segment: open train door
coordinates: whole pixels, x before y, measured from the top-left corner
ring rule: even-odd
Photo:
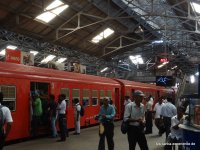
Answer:
[[[120,112],[121,114],[120,105],[120,99],[119,88],[115,88],[115,106],[117,110],[116,111],[116,118],[119,119],[120,119]]]
[[[31,82],[30,85],[30,132],[31,136],[37,136],[41,134],[45,134],[50,131],[49,126],[49,113],[48,109],[49,105],[49,97],[48,99],[50,92],[50,83],[42,82]],[[42,114],[38,116],[38,101],[34,101],[38,98],[40,98],[42,107]]]

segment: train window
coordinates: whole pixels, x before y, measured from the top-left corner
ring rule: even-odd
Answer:
[[[80,100],[80,89],[72,89],[72,99],[73,97],[72,101],[72,105],[75,106],[75,104],[74,99],[77,98]]]
[[[104,90],[100,90],[100,107],[103,103],[103,99],[105,96],[105,91]]]
[[[94,106],[98,105],[98,94],[97,90],[92,90],[92,106]]]
[[[108,90],[110,91],[107,91],[107,95],[109,98],[109,100],[112,100],[112,91]]]
[[[8,108],[12,111],[16,111],[16,86],[8,85],[0,85],[0,90],[3,94],[4,95],[3,104],[4,105],[8,107],[10,107]]]
[[[82,103],[83,106],[89,106],[90,104],[90,100],[89,96],[90,98],[89,89],[83,89],[82,93],[83,91],[82,96],[83,96]]]
[[[126,95],[124,96],[131,96],[130,91],[126,91]]]
[[[61,94],[65,94],[66,96],[66,101],[68,108],[70,105],[70,101],[69,92],[70,92],[69,88],[61,88]]]

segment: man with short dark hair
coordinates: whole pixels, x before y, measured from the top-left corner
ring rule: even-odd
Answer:
[[[5,142],[5,140],[7,137],[10,131],[13,121],[11,114],[11,113],[8,107],[2,105],[3,99],[3,94],[4,93],[0,92],[0,114],[2,118],[0,118],[0,123],[2,120],[2,124],[1,124],[2,126],[0,130],[0,150],[2,150]],[[6,127],[6,129],[3,128]]]
[[[172,98],[168,97],[167,99],[167,103],[164,104],[161,109],[161,118],[163,118],[164,125],[165,127],[166,134],[166,138],[167,138],[170,132],[171,122],[171,118],[177,114],[177,110],[175,106],[175,105],[172,104]]]
[[[80,133],[80,117],[81,105],[79,103],[79,99],[77,98],[74,99],[75,104],[74,109],[74,124],[75,130],[74,135],[79,135]]]
[[[65,98],[66,98],[65,94],[60,94],[59,97],[58,106],[57,110],[58,108],[58,115],[59,123],[60,133],[61,139],[57,141],[60,142],[65,141],[66,139],[66,135],[67,137],[69,136],[68,133],[67,125],[66,112],[66,103]]]
[[[126,105],[125,110],[124,117],[124,121],[126,121],[129,123],[128,128],[128,133],[127,131],[128,136],[129,150],[135,150],[136,145],[137,141],[141,150],[148,150],[148,147],[146,138],[144,133],[145,119],[145,114],[144,105],[141,103],[144,97],[144,93],[142,91],[138,90],[136,90],[133,95],[134,99],[134,102],[132,102]]]

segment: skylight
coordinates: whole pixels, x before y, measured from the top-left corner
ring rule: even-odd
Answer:
[[[59,0],[56,0],[54,1],[49,5],[45,8],[43,13],[36,17],[36,19],[44,22],[47,23],[50,21],[62,12],[70,6],[65,4]]]
[[[34,56],[38,54],[38,51],[30,51],[30,54],[31,52]]]
[[[61,63],[65,61],[66,60],[68,59],[66,58],[60,58],[55,62],[60,63]]]
[[[113,30],[109,28],[105,29],[104,31],[97,35],[93,38],[92,39],[91,41],[94,43],[98,43],[102,40],[108,37],[114,33],[114,30]]]
[[[144,63],[142,58],[141,55],[136,55],[134,56],[129,56],[129,57],[133,64],[134,63],[135,65],[139,64],[143,64]]]
[[[191,2],[191,5],[194,11],[198,13],[200,13],[200,4],[193,2]]]
[[[17,46],[11,45],[9,45],[5,48],[13,50],[17,49]],[[0,55],[3,55],[4,56],[6,51],[5,50],[4,48],[2,51],[1,49]]]
[[[40,62],[42,63],[47,63],[52,60],[57,56],[54,55],[49,55]]]

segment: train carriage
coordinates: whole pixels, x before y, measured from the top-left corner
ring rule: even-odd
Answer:
[[[77,98],[81,101],[80,102],[85,108],[85,114],[81,120],[81,126],[97,123],[94,118],[98,114],[101,100],[106,96],[113,100],[118,110],[120,110],[120,102],[119,100],[121,88],[119,83],[117,81],[107,78],[76,73],[60,71],[51,69],[28,66],[17,64],[8,63],[4,63],[0,62],[0,88],[4,95],[4,104],[8,106],[12,111],[13,120],[14,120],[13,126],[8,138],[8,140],[11,140],[28,137],[30,136],[31,124],[31,100],[30,95],[36,91],[41,91],[47,95],[54,94],[57,98],[60,93],[66,94],[67,108],[67,112],[68,128],[74,128],[73,107],[74,103],[72,99]]]
[[[167,94],[174,94],[174,91],[171,89],[167,89],[163,87],[158,87],[154,85],[118,79],[114,79],[89,75],[49,69],[10,63],[0,62],[0,91],[2,91],[4,95],[4,105],[8,106],[11,109],[14,122],[11,131],[7,140],[14,140],[29,137],[31,136],[31,132],[32,106],[32,95],[40,90],[40,94],[43,104],[43,105],[49,94],[54,94],[57,100],[59,94],[66,94],[67,110],[67,122],[68,128],[73,129],[74,127],[74,108],[73,110],[74,103],[74,99],[77,98],[80,100],[80,104],[85,108],[85,115],[81,119],[81,126],[86,126],[96,124],[95,116],[99,113],[100,106],[104,97],[106,96],[113,101],[117,109],[116,119],[122,119],[122,115],[124,110],[123,101],[124,103],[124,96],[127,95],[132,96],[132,93],[136,90],[140,90],[144,92],[146,96],[152,95],[156,100],[160,96]],[[40,128],[39,133],[45,133],[49,132],[47,121],[48,115],[44,116],[44,112],[43,115]]]

